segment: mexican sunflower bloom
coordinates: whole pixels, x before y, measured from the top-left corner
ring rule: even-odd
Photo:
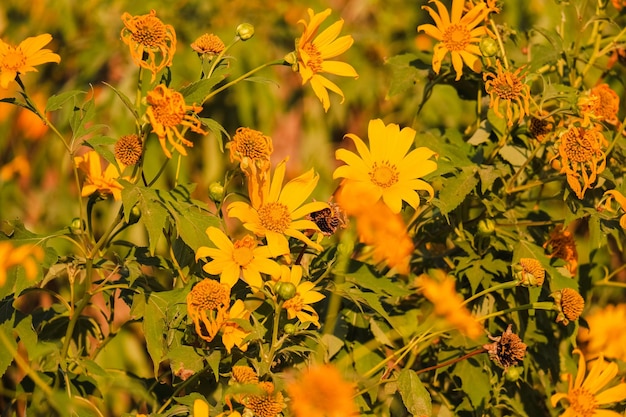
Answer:
[[[590,328],[579,327],[577,340],[581,345],[587,357],[596,357],[600,354],[604,354],[605,357],[626,361],[626,304],[621,303],[617,304],[610,304],[602,308],[597,308],[593,310],[588,314],[583,317]]]
[[[619,219],[619,223],[622,228],[626,230],[626,197],[620,192],[616,190],[609,190],[604,193],[604,197],[606,198],[604,205],[604,209],[613,212],[615,211],[612,206],[613,199],[618,204],[624,213]]]
[[[184,97],[178,92],[165,86],[164,84],[160,84],[147,94],[147,101],[149,105],[146,113],[153,128],[152,132],[156,133],[164,153],[169,158],[171,158],[171,153],[166,146],[166,139],[181,155],[187,155],[186,149],[182,146],[192,147],[193,143],[183,137],[183,135],[179,130],[179,126],[183,126],[190,129],[194,132],[205,135],[208,133],[201,128],[201,123],[194,114],[189,114],[188,112],[199,113],[203,107],[193,105],[189,106],[185,104]]]
[[[246,407],[253,411],[253,415],[260,417],[275,417],[282,411],[285,406],[283,394],[279,391],[275,393],[275,387],[273,383],[268,381],[258,382],[259,387],[263,393],[257,395],[254,394],[246,396],[244,402]]]
[[[220,282],[231,287],[241,278],[254,289],[260,289],[263,285],[262,272],[277,277],[280,273],[280,267],[276,262],[270,259],[271,255],[268,246],[258,246],[256,237],[249,235],[233,242],[219,229],[215,227],[208,227],[206,233],[216,248],[200,247],[196,252],[196,259],[209,257],[213,259],[202,267],[208,273],[214,275],[220,275]]]
[[[121,200],[121,193],[123,186],[117,181],[120,177],[120,173],[115,165],[109,163],[103,170],[100,156],[97,152],[92,150],[80,156],[74,157],[75,165],[87,175],[82,188],[81,195],[85,197],[97,192],[104,196],[112,195],[116,201]]]
[[[41,49],[52,40],[51,34],[43,34],[35,37],[30,37],[23,40],[17,47],[0,40],[0,88],[6,89],[10,83],[16,78],[18,74],[22,74],[38,70],[34,67],[42,64],[51,62],[60,63],[60,56],[48,49]]]
[[[453,67],[456,72],[456,80],[461,79],[464,63],[475,72],[479,72],[481,68],[481,63],[478,57],[482,55],[478,45],[482,37],[490,34],[487,28],[479,25],[484,21],[490,11],[482,1],[464,15],[463,11],[465,0],[453,0],[450,14],[444,4],[437,0],[430,0],[437,6],[437,12],[428,6],[421,6],[430,14],[436,25],[429,24],[419,25],[417,31],[423,31],[440,42],[435,45],[432,63],[433,72],[439,74],[442,62],[445,56],[450,52]]]
[[[585,193],[597,179],[597,175],[604,171],[606,164],[606,155],[603,148],[607,146],[607,142],[601,131],[601,126],[597,125],[585,126],[583,122],[577,120],[571,123],[570,127],[560,135],[555,145],[558,149],[558,154],[554,159],[560,157],[561,168],[560,173],[565,173],[569,185],[579,199],[583,199]]]
[[[321,74],[325,73],[348,77],[358,78],[358,74],[352,66],[344,62],[329,60],[347,51],[354,42],[352,36],[348,35],[338,37],[344,23],[343,19],[334,23],[318,34],[320,26],[331,13],[331,9],[315,14],[312,9],[308,9],[309,21],[301,20],[297,23],[304,25],[304,31],[301,37],[296,40],[297,70],[302,78],[302,86],[309,81],[315,94],[322,102],[324,110],[328,111],[330,104],[328,89],[342,96],[342,103],[345,96],[340,88]]]
[[[196,332],[205,341],[210,342],[215,338],[225,320],[230,301],[230,287],[211,279],[204,279],[197,284],[193,288],[188,294],[186,298],[188,315],[194,324]]]
[[[347,417],[359,415],[358,409],[354,401],[355,391],[355,385],[345,380],[335,366],[328,364],[314,366],[304,371],[293,381],[287,385],[286,390],[290,400],[289,407],[295,417]]]
[[[310,322],[319,328],[320,327],[319,316],[315,309],[310,305],[324,299],[324,295],[314,290],[315,283],[308,281],[302,281],[302,267],[296,264],[290,268],[285,265],[281,266],[282,272],[281,277],[279,282],[287,282],[293,284],[296,288],[296,292],[294,296],[283,303],[283,307],[287,312],[288,319],[292,319],[297,318],[300,322],[305,323]]]
[[[415,209],[419,206],[420,200],[417,190],[425,190],[433,197],[434,191],[429,184],[420,178],[436,170],[437,166],[436,162],[429,159],[436,153],[425,147],[420,147],[408,152],[414,141],[416,131],[408,127],[402,129],[396,124],[385,125],[381,119],[370,120],[368,127],[369,149],[359,137],[351,133],[345,136],[353,141],[359,155],[345,149],[338,149],[335,154],[337,159],[347,163],[334,170],[333,178],[344,178],[353,182],[353,186],[360,189],[364,197],[371,198],[372,205],[381,198],[393,213],[400,213],[403,200]]]
[[[620,101],[619,96],[606,84],[600,84],[592,89],[585,95],[578,100],[578,106],[585,119],[592,119],[609,123],[614,125],[618,123],[618,116]]]
[[[303,219],[307,214],[327,208],[328,204],[324,202],[317,202],[303,203],[310,195],[318,183],[319,177],[312,169],[282,186],[286,168],[286,162],[284,159],[276,168],[270,186],[262,191],[262,198],[253,201],[253,205],[243,202],[233,202],[228,207],[228,216],[240,219],[243,223],[244,227],[261,237],[265,237],[272,257],[290,254],[289,243],[287,237],[295,238],[318,250],[322,250],[321,246],[310,239],[300,230],[319,230],[316,224],[310,220]]]
[[[136,64],[152,72],[152,76],[151,81],[154,82],[157,73],[166,67],[170,66],[176,49],[176,34],[173,26],[164,24],[160,19],[156,17],[156,11],[152,9],[149,14],[137,16],[132,16],[126,12],[121,17],[125,27],[121,30],[121,39],[130,49],[131,56]]]
[[[589,372],[586,376],[586,361],[580,349],[574,349],[573,353],[579,355],[578,371],[574,380],[571,374],[567,374],[568,386],[568,391],[564,393],[558,392],[551,397],[551,406],[556,407],[560,400],[564,400],[568,403],[564,412],[560,417],[618,417],[623,414],[600,407],[608,404],[620,402],[626,399],[626,383],[620,383],[607,389],[603,390],[615,377],[618,372],[618,367],[615,363],[605,361],[602,355],[591,365]]]
[[[229,354],[235,345],[243,351],[247,351],[248,343],[243,340],[251,333],[243,329],[235,320],[240,320],[249,321],[251,312],[247,310],[243,301],[241,300],[236,300],[225,316],[225,320],[221,328],[222,336],[222,342],[226,348],[226,349]]]
[[[523,66],[514,71],[506,70],[502,67],[500,60],[496,60],[497,69],[496,73],[488,72],[483,75],[483,79],[485,82],[485,89],[491,98],[490,105],[496,115],[501,118],[505,118],[508,126],[513,126],[513,103],[517,104],[519,116],[518,117],[518,123],[522,122],[525,115],[529,115],[530,97],[530,87],[524,81],[524,77],[521,73]],[[506,116],[501,114],[500,107],[501,102],[505,104]]]
[[[40,246],[27,244],[18,246],[15,246],[11,243],[7,241],[0,241],[0,288],[6,283],[8,270],[13,267],[21,266],[25,272],[25,277],[29,280],[35,280],[40,270],[40,265],[44,258],[44,251]]]

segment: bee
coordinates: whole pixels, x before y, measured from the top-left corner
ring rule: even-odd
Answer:
[[[319,211],[312,212],[306,216],[307,219],[313,221],[318,227],[323,235],[330,236],[334,234],[338,229],[342,229],[346,227],[348,222],[346,215],[336,203],[329,202],[329,208],[325,208]]]

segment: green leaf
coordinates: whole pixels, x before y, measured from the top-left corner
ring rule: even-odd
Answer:
[[[51,96],[48,100],[46,105],[45,112],[55,111],[63,107],[65,103],[71,100],[77,96],[83,94],[87,93],[84,91],[76,90],[72,90],[60,94]]]
[[[482,367],[477,366],[474,361],[466,360],[460,362],[456,365],[452,374],[460,378],[462,382],[462,391],[467,397],[471,403],[474,409],[479,409],[489,402],[491,390],[491,385],[489,375],[484,371]]]
[[[105,82],[102,82],[114,91],[124,104],[131,112],[133,114],[134,118],[138,120],[139,118],[137,111],[129,98],[123,93],[119,90],[117,89],[113,86]]]
[[[432,401],[430,395],[417,375],[413,370],[407,369],[403,369],[398,375],[397,383],[399,391],[406,409],[414,416],[420,417],[432,415]]]
[[[157,377],[160,363],[164,355],[164,344],[165,340],[164,336],[166,331],[165,312],[164,306],[160,303],[158,297],[149,296],[147,302],[145,310],[145,317],[149,319],[143,319],[143,328],[148,352],[153,362],[153,368],[155,377]]]
[[[169,214],[157,192],[152,189],[135,185],[121,179],[120,182],[124,187],[122,191],[122,201],[124,208],[125,220],[128,221],[130,217],[131,211],[135,204],[139,204],[141,215],[140,221],[144,224],[148,233],[149,241],[149,249],[151,254],[154,255],[158,241],[162,234]]]
[[[432,200],[432,204],[439,208],[444,215],[449,213],[461,204],[465,199],[474,189],[478,182],[478,179],[475,174],[479,170],[474,166],[472,167],[463,167],[458,175],[450,178],[444,179],[443,184],[443,188],[439,193],[438,197]]]
[[[225,77],[223,74],[216,74],[208,79],[203,79],[192,83],[180,89],[179,91],[183,96],[187,105],[201,105],[205,99],[217,84],[222,81]]]
[[[225,128],[219,123],[213,119],[200,117],[200,119],[202,122],[209,130],[212,133],[217,137],[221,152],[224,153],[224,136],[230,141],[230,136]]]
[[[361,265],[359,269],[356,272],[346,275],[346,280],[352,282],[360,287],[368,289],[382,296],[386,294],[390,296],[402,297],[411,294],[412,292],[402,287],[396,282],[392,281],[389,277],[375,275],[367,265]]]
[[[175,204],[176,210],[169,210],[174,218],[177,232],[184,242],[191,248],[195,250],[202,246],[210,246],[211,242],[206,233],[207,227],[212,226],[219,227],[219,220],[214,216],[196,206]]]
[[[10,351],[17,351],[17,343],[14,338],[13,334],[13,330],[11,321],[7,321],[0,325],[0,375],[3,376],[13,360],[13,355]]]
[[[419,58],[414,54],[406,53],[408,54],[397,55],[386,60],[385,64],[391,68],[392,77],[391,78],[391,82],[387,96],[391,97],[400,93],[406,93],[407,90],[415,89],[416,80],[420,78],[421,71],[410,64]]]

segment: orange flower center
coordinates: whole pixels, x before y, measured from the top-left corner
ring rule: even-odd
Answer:
[[[597,402],[595,397],[587,388],[580,387],[571,391],[568,395],[568,399],[570,403],[569,408],[573,410],[575,416],[580,417],[591,417],[594,415],[597,408]]]
[[[247,157],[253,160],[268,159],[272,152],[271,143],[268,137],[263,135],[261,132],[247,128],[239,128],[233,138],[232,146],[234,146],[233,150],[238,153],[243,157]]]
[[[300,294],[296,294],[295,296],[290,299],[285,301],[283,304],[283,308],[287,309],[291,309],[297,312],[301,311],[304,305],[304,302]]]
[[[283,233],[288,228],[291,223],[291,218],[289,209],[285,204],[278,202],[272,202],[265,204],[258,210],[258,213],[261,225],[267,230],[279,233]]]
[[[166,96],[151,103],[153,110],[154,117],[156,122],[166,127],[173,127],[179,125],[184,120],[185,112],[185,105],[183,96],[179,92],[174,92],[170,95]]]
[[[13,71],[17,71],[21,68],[26,65],[26,57],[20,50],[9,47],[9,51],[3,58],[2,62],[0,66],[3,70]]]
[[[382,161],[381,163],[377,162],[374,162],[372,169],[369,173],[370,179],[374,184],[380,187],[384,188],[388,188],[398,182],[399,175],[397,169],[395,165],[391,164],[387,161]]]
[[[217,36],[213,34],[204,34],[191,44],[192,49],[199,53],[204,54],[216,55],[222,52],[225,48],[223,41]]]
[[[523,95],[524,85],[520,77],[517,76],[513,73],[507,71],[500,74],[493,80],[490,92],[492,92],[502,99],[507,100],[513,100]]]
[[[146,16],[139,21],[136,26],[136,30],[132,32],[131,38],[135,42],[150,48],[156,48],[165,44],[167,33],[166,27],[158,18],[151,16]]]
[[[252,236],[248,235],[243,238],[244,239],[239,240],[234,243],[233,261],[241,267],[246,267],[251,263],[254,258],[253,250],[257,245],[256,240]]]
[[[471,38],[471,34],[467,27],[463,25],[459,24],[452,24],[444,31],[443,38],[443,42],[445,47],[450,51],[464,51],[470,42]]]
[[[230,291],[229,287],[211,279],[205,279],[193,287],[188,297],[189,305],[192,309],[197,311],[212,310],[218,310],[229,304]]]
[[[592,132],[580,127],[576,127],[568,129],[564,136],[564,151],[570,161],[581,163],[587,162],[593,159],[597,149],[594,145],[594,141],[595,137]]]
[[[318,73],[322,70],[322,66],[323,60],[319,51],[313,43],[308,43],[303,47],[304,53],[305,51],[309,58],[306,66],[310,68],[314,73]]]

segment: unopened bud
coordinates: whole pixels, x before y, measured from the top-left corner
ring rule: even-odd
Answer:
[[[209,197],[215,202],[220,202],[223,200],[225,191],[224,188],[221,183],[217,182],[214,182],[209,185]]]
[[[490,37],[483,37],[480,42],[479,47],[481,52],[484,57],[490,57],[495,56],[498,52],[498,45],[496,41]]]
[[[248,23],[241,23],[236,29],[236,33],[239,38],[243,41],[249,40],[249,39],[253,37],[254,33],[254,27],[252,24]]]

